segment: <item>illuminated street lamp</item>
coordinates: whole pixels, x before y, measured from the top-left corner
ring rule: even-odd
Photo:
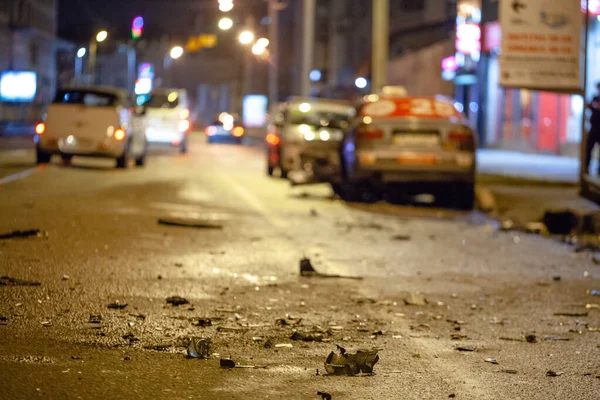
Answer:
[[[231,18],[226,17],[219,19],[218,25],[219,29],[226,31],[227,30],[231,29],[233,26],[233,22]]]
[[[363,89],[367,87],[368,83],[367,79],[363,77],[357,77],[355,81],[355,86],[360,89]]]
[[[255,43],[252,48],[252,53],[256,55],[260,55],[264,54],[266,49],[265,48],[264,46],[261,46],[257,43]]]
[[[84,57],[87,51],[86,48],[82,47],[78,49],[77,54],[77,58],[81,59],[82,58]]]
[[[242,44],[247,45],[253,42],[254,38],[254,34],[252,32],[248,31],[243,31],[239,36],[239,42]]]
[[[266,38],[261,38],[259,39],[258,39],[256,44],[264,48],[266,48],[269,44],[270,43],[268,39]]]
[[[75,81],[76,83],[80,83],[81,79],[82,69],[82,59],[85,55],[87,51],[85,47],[80,47],[82,48],[79,48],[76,54],[75,65]]]
[[[176,46],[171,49],[169,54],[172,59],[176,59],[180,58],[183,54],[184,53],[184,49],[180,46]]]
[[[103,30],[98,32],[94,38],[90,41],[89,56],[89,67],[90,83],[93,84],[95,83],[96,55],[97,51],[97,44],[106,40],[108,36],[108,32],[105,30]]]
[[[233,1],[231,0],[219,0],[219,10],[223,12],[228,12],[232,10],[234,6],[233,5]]]

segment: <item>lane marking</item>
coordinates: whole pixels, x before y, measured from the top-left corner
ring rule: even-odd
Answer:
[[[36,166],[38,167],[31,168],[5,177],[0,179],[0,185],[6,184],[17,180],[23,179],[33,174],[33,173],[42,171],[46,167],[44,166]]]

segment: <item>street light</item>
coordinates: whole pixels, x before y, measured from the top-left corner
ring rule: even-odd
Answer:
[[[96,55],[97,51],[97,44],[106,40],[108,36],[107,30],[103,30],[98,32],[94,38],[90,41],[89,54],[89,67],[90,83],[93,84],[95,83]]]
[[[248,31],[243,31],[239,36],[239,42],[242,44],[246,45],[252,43],[254,39],[254,35],[252,32]]]
[[[221,18],[218,23],[218,27],[222,30],[226,30],[224,31],[231,29],[233,26],[233,22],[230,18],[226,17],[222,18]]]
[[[223,12],[228,12],[232,10],[234,6],[232,0],[219,0],[219,10]]]
[[[363,89],[367,87],[368,83],[367,79],[363,77],[357,77],[355,81],[355,86],[360,89]]]
[[[87,51],[85,47],[80,47],[82,48],[79,48],[76,54],[75,65],[75,83],[80,83],[82,71],[82,59],[85,55]]]
[[[87,51],[86,48],[82,47],[78,49],[77,54],[77,58],[81,59],[82,58],[84,57]]]
[[[262,47],[266,48],[269,44],[270,43],[268,39],[266,38],[261,38],[259,39],[258,39],[256,44]]]
[[[256,55],[260,55],[264,54],[266,49],[265,48],[264,46],[261,46],[257,43],[255,43],[252,48],[252,53]]]
[[[176,59],[180,58],[183,54],[184,53],[184,49],[180,46],[176,46],[171,49],[169,54],[172,59]]]
[[[96,36],[96,41],[98,42],[102,42],[107,39],[108,34],[107,31],[103,30],[103,31],[98,32]]]

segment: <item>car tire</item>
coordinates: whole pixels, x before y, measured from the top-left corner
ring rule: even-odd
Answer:
[[[475,203],[475,188],[473,183],[461,183],[456,185],[454,202],[456,206],[459,210],[469,211],[473,210]]]
[[[129,146],[126,146],[126,147],[122,155],[116,159],[116,168],[120,169],[124,169],[128,168],[129,160]]]
[[[61,158],[64,165],[69,165],[71,163],[73,156],[74,155],[66,154],[61,154]]]
[[[36,163],[37,165],[50,163],[51,158],[51,154],[39,149],[36,149]]]
[[[288,177],[288,170],[282,167],[280,167],[280,178],[283,179],[287,179]]]
[[[181,143],[179,149],[180,154],[186,154],[188,153],[188,149],[187,136]]]

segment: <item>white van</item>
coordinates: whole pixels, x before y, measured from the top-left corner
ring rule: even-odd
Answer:
[[[158,89],[151,92],[148,101],[144,103],[145,111],[146,136],[149,143],[156,144],[160,144],[178,147],[181,153],[186,153],[188,146],[188,140],[187,136],[190,130],[191,124],[189,119],[190,113],[188,96],[186,90],[182,89]]]
[[[48,163],[54,154],[59,154],[65,162],[69,162],[73,156],[106,157],[116,159],[118,168],[126,168],[130,158],[134,158],[137,166],[144,166],[147,148],[143,128],[136,117],[129,98],[126,91],[120,89],[95,86],[89,87],[76,87],[59,90],[53,103],[49,105],[45,121],[36,125],[36,152],[38,164]]]

